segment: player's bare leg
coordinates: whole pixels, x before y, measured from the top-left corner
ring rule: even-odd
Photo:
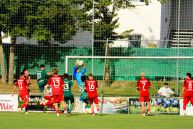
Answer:
[[[26,100],[24,100],[24,102],[21,107],[22,111],[26,114],[28,114],[27,109],[28,103],[28,99]]]
[[[61,101],[61,103],[63,107],[64,113],[66,111],[66,107],[67,107],[65,102],[63,101]]]
[[[97,113],[101,112],[100,111],[99,104],[96,104]]]
[[[23,112],[26,113],[27,112],[27,108],[28,102],[24,102],[21,107]]]
[[[90,104],[92,114],[95,115],[94,109],[94,105],[92,104]]]
[[[89,113],[88,112],[88,105],[89,104],[85,103],[85,114]]]
[[[183,102],[183,115],[186,116],[186,107],[189,102],[189,99],[186,97],[184,97]]]
[[[58,103],[55,103],[55,110],[58,117],[59,115],[59,110]]]
[[[147,107],[148,109],[147,110],[149,116],[150,114],[150,102],[147,102]]]
[[[142,111],[142,115],[145,116],[145,109],[144,102],[141,102]]]

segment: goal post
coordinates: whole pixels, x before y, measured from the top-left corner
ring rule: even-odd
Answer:
[[[87,68],[87,73],[91,71],[90,67],[93,65],[94,68],[93,73],[95,75],[101,76],[100,79],[101,80],[103,79],[105,63],[105,59],[107,59],[110,61],[109,64],[111,68],[111,74],[114,76],[115,80],[122,80],[122,78],[126,78],[124,79],[127,80],[127,78],[135,78],[135,77],[140,75],[140,72],[145,72],[147,77],[148,76],[161,78],[162,77],[166,79],[167,81],[166,77],[171,78],[175,78],[176,81],[177,80],[176,78],[184,79],[183,78],[187,72],[192,72],[193,70],[192,68],[193,64],[193,56],[66,56],[66,59],[65,72],[70,74],[72,73],[72,69],[75,63],[75,60],[78,59],[84,60],[86,64]],[[175,88],[177,93],[178,87]],[[176,82],[176,86],[178,86],[178,82]],[[90,60],[93,59],[93,61]]]
[[[182,83],[187,72],[193,72],[193,56],[66,56],[66,62],[65,71],[71,75],[73,70],[73,67],[77,58],[83,60],[86,65],[87,69],[86,75],[91,72],[92,72],[91,68],[94,67],[93,73],[96,79],[100,81],[101,89],[101,94],[103,98],[103,91],[106,96],[135,96],[139,94],[136,90],[136,83],[139,78],[141,72],[145,72],[146,76],[152,81],[153,88],[151,91],[151,95],[157,93],[156,90],[163,85],[164,82],[169,82],[170,87],[174,89],[175,92],[178,96],[179,90],[182,86]],[[106,81],[105,74],[105,67],[107,61],[109,68],[109,78],[112,85],[108,86],[104,83]]]

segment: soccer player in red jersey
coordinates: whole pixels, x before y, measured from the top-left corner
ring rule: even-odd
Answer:
[[[21,74],[20,72],[20,77],[15,84],[15,88],[13,90],[12,95],[13,97],[16,88],[18,87],[19,90],[19,94],[22,100],[24,101],[21,107],[22,110],[27,113],[27,108],[29,100],[29,96],[28,87],[27,89],[28,83],[26,81],[24,72],[22,72]]]
[[[148,112],[149,115],[150,113],[150,98],[149,89],[151,88],[151,84],[148,79],[145,78],[145,73],[141,73],[141,78],[142,79],[138,80],[137,85],[137,90],[141,91],[140,92],[140,96],[139,100],[141,104],[142,108],[142,113],[144,117],[145,115],[145,109],[144,105],[146,101],[147,102]]]
[[[59,115],[59,109],[58,104],[61,103],[62,103],[64,110],[64,111],[66,110],[66,106],[64,102],[64,98],[63,91],[64,82],[62,78],[58,75],[58,69],[56,68],[54,68],[53,73],[54,75],[48,80],[47,85],[48,86],[50,86],[52,90],[53,100],[55,104],[55,109],[58,117]]]
[[[51,108],[55,109],[53,95],[52,96],[52,91],[50,87],[47,87],[47,85],[43,88],[45,89],[44,92],[44,101],[41,101],[40,104],[42,106],[44,106],[44,114],[46,112],[47,108],[47,107],[51,107]]]
[[[29,72],[27,68],[24,68],[23,70],[24,76],[28,85],[32,85],[30,83],[30,79]]]
[[[93,79],[93,75],[91,72],[88,76],[88,80],[86,80],[85,85],[85,90],[87,91],[88,95],[89,102],[91,107],[92,114],[95,115],[93,103],[94,102],[96,106],[97,110],[98,113],[99,111],[99,103],[97,89],[98,89],[98,85],[97,81]]]
[[[191,73],[187,73],[186,75],[186,79],[184,80],[183,89],[182,87],[183,101],[183,105],[184,115],[186,115],[186,107],[189,102],[193,105],[193,80],[191,78]]]

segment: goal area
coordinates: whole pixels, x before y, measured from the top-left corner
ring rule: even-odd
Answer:
[[[94,74],[95,79],[102,83],[104,82],[104,94],[108,96],[120,95],[121,96],[134,96],[139,95],[135,88],[136,82],[139,78],[141,73],[144,72],[147,78],[152,82],[152,86],[154,87],[152,91],[152,95],[155,94],[157,89],[162,86],[164,82],[168,82],[170,86],[175,92],[178,95],[182,86],[182,83],[185,77],[187,72],[192,72],[193,70],[192,65],[193,67],[193,56],[66,56],[65,72],[71,75],[73,71],[73,67],[77,59],[83,60],[86,65],[87,69],[85,75],[91,72]],[[106,87],[110,87],[110,92]],[[105,92],[106,88],[106,94]]]

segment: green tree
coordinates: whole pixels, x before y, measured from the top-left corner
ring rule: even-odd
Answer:
[[[118,38],[124,38],[129,35],[129,33],[133,30],[127,30],[123,33],[120,35],[114,32],[115,29],[119,27],[118,21],[119,19],[117,15],[117,11],[118,11],[121,9],[129,8],[133,8],[136,6],[132,5],[132,4],[130,0],[86,0],[84,6],[84,10],[86,10],[89,12],[88,15],[89,23],[92,24],[93,21],[94,23],[94,38],[95,40],[94,45],[95,51],[103,49],[103,53],[100,53],[100,55],[110,56],[114,51],[113,49],[113,52],[110,52],[109,46],[104,44],[107,42],[101,42],[101,40],[106,41],[108,38],[108,43],[110,43]],[[110,71],[109,68],[109,62],[107,59],[106,64],[105,75],[106,81],[109,82],[110,77],[106,77],[110,75],[108,72]],[[151,1],[152,0],[145,0],[146,5],[148,5]],[[92,11],[93,6],[92,5],[94,1],[94,21],[93,18],[93,9]],[[162,3],[169,1],[167,0],[157,0],[160,1]],[[130,53],[132,52],[129,52],[132,49],[128,49],[128,55]],[[89,27],[90,28],[91,28],[91,24]],[[99,53],[95,53],[95,55],[97,54]]]
[[[31,17],[32,20],[33,18],[31,25],[36,27],[35,28],[34,35],[37,40],[44,43],[47,43],[53,40],[58,41],[60,41],[60,43],[64,43],[70,39],[75,34],[79,27],[78,19],[82,17],[80,16],[83,14],[80,8],[78,7],[80,6],[82,1],[70,0],[42,0],[38,9],[35,16]]]
[[[3,7],[2,11],[0,18],[5,17],[1,24],[5,29],[0,31],[2,31],[11,37],[11,41],[9,61],[9,83],[13,83],[14,73],[14,50],[16,45],[16,41],[17,37],[22,36],[29,38],[33,37],[45,45],[46,44],[50,45],[50,41],[56,40],[64,43],[72,37],[75,33],[78,28],[79,24],[77,20],[82,13],[80,6],[82,1],[68,0],[12,0],[2,0],[0,3]]]
[[[86,10],[91,10],[92,13],[88,13],[89,20],[89,24],[90,23],[94,22],[94,39],[95,39],[94,45],[95,51],[103,49],[103,53],[100,53],[100,55],[110,56],[110,51],[109,46],[108,44],[111,43],[111,42],[119,37],[117,33],[114,32],[114,28],[115,29],[120,26],[119,25],[118,22],[119,18],[117,16],[117,11],[122,8],[134,7],[135,6],[131,5],[130,1],[126,0],[94,0],[94,21],[93,20],[93,12],[92,8],[93,8],[92,4],[93,0],[87,0],[85,5],[84,8]],[[109,61],[107,58],[105,66],[105,73],[104,77],[107,84],[108,86],[110,83],[110,70]],[[106,41],[108,38],[108,43],[107,45],[106,42],[101,42],[101,40],[102,40]],[[95,55],[99,53],[94,53]]]
[[[17,0],[12,0],[8,1],[6,0],[2,0],[0,3],[0,33],[4,32],[5,33],[10,33],[10,31],[8,31],[8,20],[9,18],[7,17],[11,17],[17,10],[18,2]],[[2,83],[5,83],[6,81],[6,73],[5,68],[4,53],[2,43],[2,35],[0,35],[0,54],[1,52],[0,57],[1,61],[2,77]]]
[[[7,77],[6,76],[5,63],[4,52],[2,42],[2,35],[0,30],[0,53],[1,67],[1,71],[2,79],[2,83],[5,84],[6,82]]]

